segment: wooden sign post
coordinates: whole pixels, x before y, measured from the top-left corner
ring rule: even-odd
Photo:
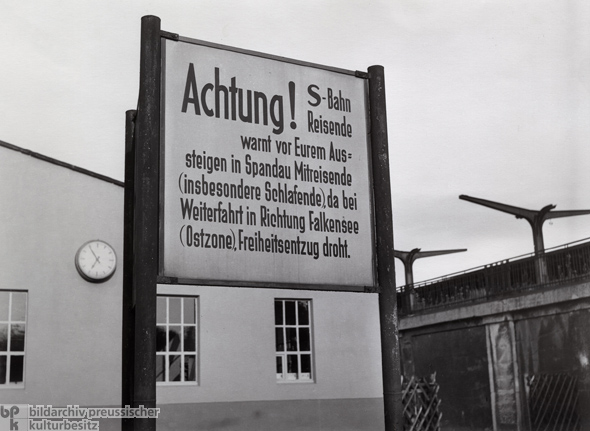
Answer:
[[[137,111],[128,113],[127,129],[124,320],[123,349],[128,357],[123,360],[124,372],[133,376],[123,376],[123,401],[135,406],[156,407],[156,284],[209,285],[366,292],[379,295],[385,416],[386,430],[401,430],[401,394],[391,198],[383,67],[374,65],[366,72],[349,71],[185,38],[160,30],[160,18],[149,16],[142,19],[139,101]],[[135,430],[155,430],[155,419],[134,419]]]

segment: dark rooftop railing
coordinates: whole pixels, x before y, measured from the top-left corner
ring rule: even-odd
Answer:
[[[458,273],[405,286],[398,288],[398,307],[400,316],[419,313],[445,307],[449,307],[469,302],[483,302],[496,298],[509,296],[555,284],[564,283],[583,278],[590,277],[590,238],[546,250],[541,256],[536,257],[532,254],[516,257]],[[543,263],[544,275],[542,280],[536,280],[535,259],[540,259]]]

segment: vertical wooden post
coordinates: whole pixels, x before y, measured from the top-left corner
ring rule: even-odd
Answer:
[[[385,431],[401,431],[402,425],[401,381],[396,290],[393,233],[387,128],[384,70],[382,66],[372,66],[368,69],[369,81],[369,91],[371,127],[370,125],[372,153],[373,183],[375,199],[375,211],[377,258],[377,276],[380,289],[379,298],[382,356],[385,424]]]
[[[129,109],[126,113],[125,142],[125,179],[124,202],[124,252],[123,263],[124,267],[123,280],[122,313],[122,407],[133,405],[134,331],[135,331],[134,318],[133,265],[133,224],[134,184],[135,159],[134,154],[135,149],[134,138],[135,120],[137,111]],[[122,419],[122,429],[132,431],[134,422],[130,419]]]
[[[135,309],[134,407],[142,405],[148,408],[154,408],[156,404],[156,304],[158,264],[159,214],[159,178],[161,55],[160,18],[153,16],[142,17],[141,35],[140,84],[135,137],[135,186],[133,266],[134,275]],[[156,419],[138,418],[135,422],[135,430],[156,430]]]

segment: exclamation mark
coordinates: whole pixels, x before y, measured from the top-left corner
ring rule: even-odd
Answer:
[[[297,125],[295,121],[294,122],[295,112],[295,84],[292,80],[289,83],[290,109],[291,107],[291,116],[292,122],[291,120],[290,126],[292,129],[296,129]]]

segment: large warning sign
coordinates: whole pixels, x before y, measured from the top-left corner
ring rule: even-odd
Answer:
[[[360,287],[374,285],[374,242],[368,140],[367,80],[349,73],[186,40],[176,41],[163,39],[163,135],[161,275],[183,279],[228,283],[255,283],[317,285]]]

